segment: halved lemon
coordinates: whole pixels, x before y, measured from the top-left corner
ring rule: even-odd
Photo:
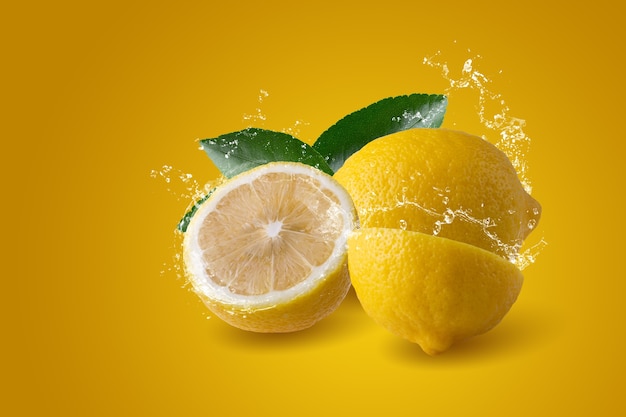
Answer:
[[[347,270],[347,237],[356,225],[356,211],[350,196],[341,185],[330,176],[313,167],[299,163],[275,162],[263,165],[234,177],[215,190],[196,212],[185,233],[183,244],[186,272],[194,290],[214,314],[233,326],[250,331],[275,333],[297,331],[311,326],[334,311],[344,299],[351,285]]]
[[[491,252],[475,246],[445,238],[408,230],[385,228],[365,228],[351,234],[348,242],[350,274],[355,291],[366,313],[392,333],[421,346],[426,353],[434,355],[445,351],[457,342],[486,332],[498,324],[511,308],[520,293],[523,282],[523,274],[513,263]]]

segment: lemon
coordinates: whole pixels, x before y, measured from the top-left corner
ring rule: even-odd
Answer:
[[[507,156],[493,145],[482,138],[454,130],[417,128],[396,133],[374,140],[349,157],[333,177],[349,191],[357,208],[361,228],[350,237],[348,243],[349,272],[356,293],[365,311],[378,323],[394,334],[420,345],[425,352],[432,355],[445,351],[458,341],[484,333],[498,324],[516,301],[523,283],[523,275],[514,263],[525,239],[537,225],[541,214],[541,206],[524,188]]]
[[[436,235],[467,243],[497,253],[502,256],[513,259],[527,236],[538,223],[541,211],[540,204],[526,192],[507,156],[497,148],[482,138],[458,131],[443,129],[416,128],[392,134],[372,141],[348,158],[334,176],[349,192],[357,208],[361,227],[381,227],[396,228]]]
[[[348,192],[330,176],[310,166],[298,163],[276,162],[263,165],[234,177],[223,184],[202,204],[191,220],[183,240],[184,260],[187,274],[194,290],[214,314],[233,326],[246,330],[260,332],[289,332],[308,328],[335,310],[344,298],[351,285],[347,270],[347,239],[356,222],[356,211]]]
[[[368,228],[355,232],[349,239],[349,267],[353,286],[364,309],[375,321],[396,335],[418,344],[426,353],[433,355],[443,352],[458,341],[486,332],[498,324],[514,303],[522,287],[523,275],[513,264],[499,256],[474,246],[448,239],[400,229]]]

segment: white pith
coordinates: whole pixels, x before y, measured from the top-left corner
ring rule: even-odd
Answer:
[[[185,254],[185,261],[188,277],[194,289],[200,296],[209,300],[242,308],[268,308],[291,301],[315,288],[329,273],[339,269],[345,260],[348,234],[353,230],[356,219],[353,214],[354,207],[351,199],[347,192],[328,175],[314,168],[299,163],[273,163],[264,165],[245,174],[235,177],[215,191],[213,195],[205,202],[194,216],[185,234],[184,242]],[[325,263],[318,267],[314,267],[307,279],[285,290],[278,291],[274,290],[262,295],[242,295],[233,293],[226,287],[216,284],[206,273],[201,249],[198,243],[198,232],[202,223],[208,214],[212,212],[223,197],[231,191],[247,183],[251,183],[262,176],[272,172],[308,175],[319,181],[321,187],[330,190],[340,202],[341,214],[343,218],[343,229],[335,241],[334,249]],[[279,233],[282,226],[279,220],[266,226],[266,230],[270,239]]]

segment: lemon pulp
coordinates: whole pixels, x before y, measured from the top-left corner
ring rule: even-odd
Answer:
[[[345,295],[350,285],[346,265],[346,241],[349,232],[354,228],[356,213],[349,195],[333,178],[312,167],[297,163],[270,163],[234,177],[215,191],[194,216],[187,230],[184,242],[185,261],[192,286],[213,312],[235,326],[248,330],[274,332],[298,330],[309,326],[332,312]]]

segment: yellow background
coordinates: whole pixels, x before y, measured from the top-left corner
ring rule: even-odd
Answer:
[[[622,397],[626,370],[623,247],[623,164],[624,15],[608,1],[551,6],[549,2],[365,2],[361,1],[119,2],[13,2],[0,12],[0,109],[3,242],[0,414],[10,416],[110,416],[429,415],[618,415],[626,412]],[[511,107],[511,115],[525,119],[532,145],[528,160],[534,195],[543,205],[543,218],[535,236],[549,242],[534,264],[525,270],[525,287],[511,312],[494,331],[464,343],[437,357],[427,357],[418,347],[395,338],[366,317],[352,293],[336,313],[310,330],[288,335],[256,335],[232,329],[212,317],[176,274],[173,228],[188,204],[182,183],[150,176],[167,164],[204,182],[216,173],[194,140],[242,129],[251,123],[243,119],[260,109],[268,117],[261,127],[280,130],[296,126],[299,137],[310,142],[343,115],[385,97],[415,92],[442,93],[448,85],[439,72],[421,62],[438,51],[457,73],[467,58],[482,56],[474,62]],[[476,131],[474,102],[452,101],[444,126]],[[270,94],[259,104],[261,89]]]

